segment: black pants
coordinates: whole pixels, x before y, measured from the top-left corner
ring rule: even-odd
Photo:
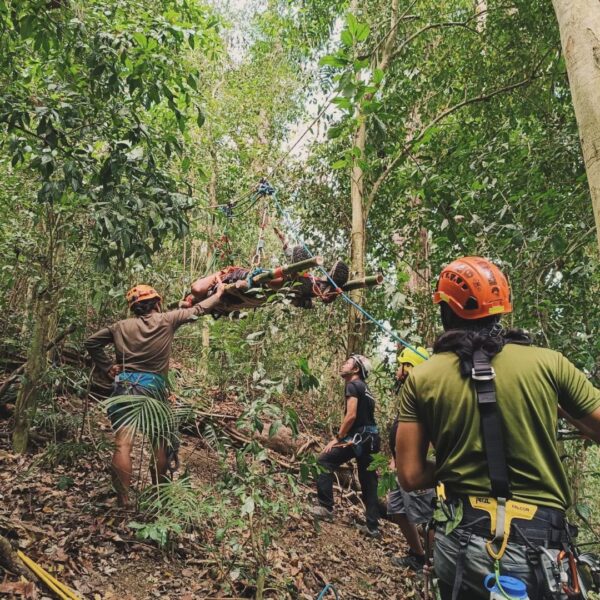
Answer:
[[[333,487],[333,471],[354,458],[357,460],[359,481],[361,486],[362,498],[366,508],[366,520],[369,528],[374,530],[378,525],[379,511],[377,491],[378,485],[378,479],[376,471],[369,471],[368,467],[372,461],[372,454],[379,451],[379,436],[373,435],[362,446],[362,452],[358,458],[352,446],[335,447],[329,452],[321,454],[318,459],[318,464],[328,470],[317,477],[317,488],[319,504],[331,510],[334,506]]]

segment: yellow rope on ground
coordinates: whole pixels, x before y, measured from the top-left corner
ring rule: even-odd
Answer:
[[[81,600],[71,589],[57,580],[40,566],[22,552],[19,550],[16,555],[53,591],[63,600]]]

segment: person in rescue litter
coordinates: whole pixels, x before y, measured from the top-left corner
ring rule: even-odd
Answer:
[[[87,339],[85,346],[97,369],[114,379],[113,396],[131,395],[150,396],[167,401],[166,377],[168,372],[173,339],[176,331],[181,325],[193,322],[216,307],[222,295],[223,286],[219,287],[214,295],[191,308],[161,312],[161,296],[149,285],[137,285],[127,292],[126,298],[133,317],[119,321],[99,331]],[[128,405],[123,404],[109,408],[109,415],[115,434],[115,448],[112,460],[113,483],[117,492],[119,505],[127,506],[132,470],[131,454],[134,434],[125,424]],[[150,469],[153,483],[165,479],[168,467],[167,444],[163,442],[153,449],[153,464]],[[106,355],[104,348],[108,344],[114,344],[116,356],[116,364]]]
[[[394,557],[390,560],[394,565],[403,568],[408,568],[414,571],[421,571],[425,564],[425,553],[417,525],[425,526],[431,519],[433,515],[433,509],[434,489],[429,489],[407,492],[398,483],[396,488],[389,492],[387,500],[387,519],[399,526],[409,546],[408,554],[400,557]],[[398,355],[398,369],[396,373],[396,380],[400,391],[413,369],[428,359],[430,355],[424,347],[419,347],[415,350],[406,346]],[[398,425],[397,418],[392,425],[389,432],[389,443],[391,455],[390,468],[395,469],[396,447],[396,437]]]
[[[345,463],[355,458],[357,462],[362,495],[366,510],[366,527],[361,527],[361,531],[370,537],[379,537],[380,533],[378,528],[379,510],[377,492],[378,482],[377,473],[368,469],[372,461],[372,455],[380,451],[380,438],[374,415],[375,409],[375,401],[365,381],[369,375],[370,363],[366,357],[354,354],[341,366],[340,375],[345,381],[345,414],[336,437],[327,444],[318,459],[318,463],[325,471],[318,476],[317,483],[318,506],[312,507],[312,513],[316,518],[332,520],[334,507],[333,484],[333,471]]]
[[[434,355],[411,374],[403,387],[400,402],[399,424],[396,441],[398,478],[403,488],[410,491],[434,486],[439,481],[434,558],[434,566],[443,600],[465,600],[490,598],[483,579],[490,574],[498,588],[502,570],[524,582],[530,599],[562,598],[561,590],[575,591],[578,581],[558,582],[553,574],[570,573],[575,560],[564,514],[571,502],[571,492],[556,440],[558,406],[562,407],[576,426],[600,442],[600,392],[561,353],[531,345],[529,337],[521,331],[501,329],[499,317],[512,311],[509,283],[498,267],[482,257],[464,257],[453,262],[442,270],[433,299],[439,305],[444,332],[434,344]],[[436,449],[435,462],[426,460],[430,441]],[[553,585],[560,595],[548,595]]]

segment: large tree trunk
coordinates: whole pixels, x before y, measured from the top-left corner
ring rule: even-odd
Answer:
[[[364,176],[363,171],[356,156],[353,160],[351,176],[351,195],[352,217],[351,248],[351,278],[362,278],[365,274],[365,224],[363,200],[364,196]],[[363,318],[355,308],[350,305],[348,323],[348,354],[361,352],[364,341],[365,325]],[[359,115],[360,124],[355,136],[354,145],[360,152],[360,160],[364,160],[364,153],[366,142],[366,124],[364,116]],[[363,300],[364,290],[359,289],[350,291],[349,295],[354,302],[361,305]]]
[[[364,173],[359,161],[366,160],[365,152],[367,137],[366,116],[359,110],[356,116],[359,123],[353,142],[353,147],[359,150],[359,156],[353,158],[351,178],[352,230],[351,239],[351,278],[365,277],[366,221],[369,208],[365,203],[365,190]],[[381,56],[375,56],[374,67],[386,72],[391,60],[397,32],[398,20],[398,8],[399,0],[391,0],[390,9],[390,28],[386,37],[386,41],[381,50]],[[350,307],[348,323],[348,353],[362,352],[365,340],[366,325],[363,317],[354,307]],[[360,289],[350,292],[350,298],[361,306],[364,298],[364,290]],[[356,14],[359,2],[353,2],[350,7],[350,12]]]
[[[592,200],[599,247],[600,249],[600,2],[596,0],[552,0],[559,26],[561,41],[566,63],[572,98],[579,130],[582,149]]]
[[[18,393],[15,408],[15,423],[12,440],[13,444],[13,450],[17,453],[24,453],[27,449],[31,424],[39,401],[42,388],[41,381],[46,370],[48,334],[52,309],[52,302],[49,294],[44,292],[37,294],[33,314],[33,328],[27,356],[27,364],[24,371],[23,381]]]

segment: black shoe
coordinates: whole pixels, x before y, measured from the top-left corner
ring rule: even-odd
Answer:
[[[419,572],[423,570],[425,563],[425,556],[416,554],[409,550],[409,552],[406,556],[402,557],[393,557],[390,562],[395,566],[402,568],[407,568],[415,572]]]
[[[291,259],[293,264],[306,260],[312,257],[311,253],[303,245],[297,245],[292,248],[291,255]]]
[[[373,539],[377,539],[381,538],[381,534],[380,530],[376,527],[375,528],[371,528],[366,525],[363,525],[359,527],[359,531],[368,537]]]
[[[339,260],[334,263],[328,274],[329,278],[333,281],[338,288],[342,287],[347,283],[349,275],[349,268],[343,261]],[[331,286],[331,281],[329,281],[329,282]]]
[[[334,511],[325,507],[320,505],[316,505],[309,509],[310,514],[316,519],[325,521],[332,522],[334,518]]]

